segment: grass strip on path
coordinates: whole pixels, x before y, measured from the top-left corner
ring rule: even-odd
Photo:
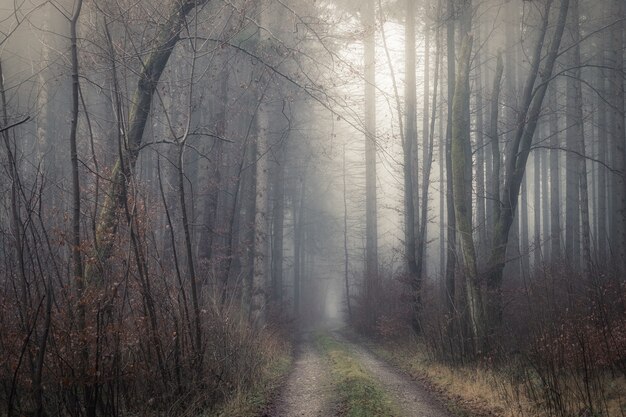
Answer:
[[[372,375],[365,370],[345,345],[326,334],[318,334],[316,338],[316,345],[330,363],[331,374],[332,380],[337,389],[337,397],[340,415],[350,417],[366,417],[370,416],[395,417],[400,415],[393,405],[391,401]]]

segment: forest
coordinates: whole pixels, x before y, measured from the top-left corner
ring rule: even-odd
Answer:
[[[9,417],[227,416],[626,417],[626,168],[625,97],[626,1],[609,0],[0,0],[0,414]]]

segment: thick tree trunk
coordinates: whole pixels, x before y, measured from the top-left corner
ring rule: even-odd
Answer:
[[[493,328],[498,327],[501,321],[502,311],[501,286],[504,266],[506,261],[506,249],[509,234],[515,215],[521,183],[524,177],[525,168],[544,99],[558,53],[569,7],[569,0],[561,0],[561,4],[557,22],[547,55],[544,59],[544,65],[540,72],[541,57],[548,24],[552,0],[548,0],[543,11],[543,20],[539,37],[532,56],[531,67],[522,96],[522,104],[514,137],[514,141],[507,156],[507,165],[506,176],[502,196],[502,205],[499,217],[494,229],[494,238],[491,257],[489,262],[487,279],[488,295],[488,311],[490,324]]]
[[[256,196],[254,224],[254,254],[251,301],[251,321],[258,329],[265,324],[266,291],[267,284],[266,269],[266,264],[268,257],[267,249],[268,227],[268,152],[268,142],[269,114],[266,103],[263,103],[264,97],[260,97],[261,102],[256,117],[257,130],[256,145]]]
[[[452,162],[453,194],[456,219],[463,255],[467,302],[475,352],[481,352],[484,345],[486,328],[483,311],[481,283],[477,268],[477,261],[473,238],[472,215],[472,160],[470,130],[470,88],[469,83],[470,61],[472,46],[472,36],[466,36],[463,41],[455,87],[452,118]]]
[[[262,92],[258,92],[258,108],[255,119],[256,127],[256,134],[255,179],[256,183],[255,192],[254,239],[253,251],[254,250],[251,302],[251,318],[253,325],[257,328],[264,326],[266,319],[266,311],[268,279],[267,275],[269,254],[268,238],[269,232],[269,224],[268,219],[269,209],[269,128],[271,109],[265,94],[271,82],[271,74],[264,67],[258,77],[258,87]],[[256,5],[260,8],[259,19],[259,35],[257,49],[263,51],[270,40],[269,26],[270,22],[270,9],[268,1],[262,0]]]

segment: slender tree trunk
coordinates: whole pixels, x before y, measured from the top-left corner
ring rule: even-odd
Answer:
[[[405,253],[412,295],[412,325],[413,331],[419,334],[421,330],[419,317],[421,309],[421,276],[419,276],[416,255],[416,247],[417,239],[415,227],[416,225],[414,199],[414,176],[413,159],[414,151],[413,146],[417,144],[416,84],[415,29],[415,2],[411,0],[406,0],[405,41],[405,128],[403,145],[404,165],[403,169],[404,183],[404,210],[405,232]]]
[[[455,317],[455,299],[456,295],[455,280],[456,258],[456,222],[453,192],[453,181],[451,155],[452,121],[452,109],[454,94],[454,89],[456,72],[455,65],[456,56],[455,51],[455,22],[454,17],[455,11],[454,4],[454,0],[448,0],[447,5],[447,67],[448,107],[446,137],[446,165],[447,179],[446,184],[447,194],[446,198],[447,214],[447,224],[448,230],[447,237],[445,291],[447,299],[447,311],[450,319]]]
[[[476,215],[475,224],[478,230],[478,242],[479,254],[483,254],[485,246],[487,242],[486,223],[485,172],[486,161],[485,154],[486,154],[484,128],[483,97],[483,91],[482,70],[480,64],[475,68],[476,86],[476,137]]]
[[[542,212],[541,216],[542,230],[541,243],[542,244],[539,262],[544,262],[549,259],[548,255],[550,250],[548,239],[551,233],[551,223],[549,190],[550,186],[549,173],[549,152],[546,150],[542,150],[541,155],[541,207]],[[544,126],[545,137],[549,137],[549,123],[545,121]],[[549,144],[549,139],[547,143]]]
[[[365,32],[364,49],[365,93],[365,110],[364,114],[365,126],[365,157],[366,179],[366,293],[371,296],[369,292],[372,288],[373,282],[378,279],[378,255],[376,179],[376,115],[375,92],[375,33],[376,29],[375,16],[375,0],[365,0],[363,7],[363,23]]]
[[[348,316],[349,322],[352,322],[352,312],[350,294],[349,269],[349,259],[348,236],[348,211],[347,200],[346,177],[346,155],[345,146],[344,144],[342,153],[343,161],[343,173],[342,177],[343,183],[343,204],[344,214],[343,218],[344,234],[344,276],[345,288],[346,304],[348,312]]]
[[[294,312],[296,316],[299,316],[301,312],[301,291],[303,270],[304,268],[303,261],[303,252],[304,226],[303,222],[304,218],[306,190],[306,182],[302,177],[300,180],[300,195],[297,199],[297,213],[296,210],[296,204],[294,204],[294,280]]]
[[[203,218],[203,223],[206,231],[199,240],[198,257],[200,263],[210,267],[213,262],[213,251],[218,233],[217,227],[218,217],[218,207],[220,191],[222,184],[222,166],[224,155],[224,144],[222,138],[224,138],[228,121],[227,114],[228,92],[229,74],[227,62],[224,60],[222,69],[219,74],[219,90],[216,102],[217,111],[214,117],[213,123],[215,136],[217,136],[212,143],[212,156],[208,168],[209,174],[205,186],[207,190],[204,207]]]
[[[605,31],[600,40],[598,69],[596,71],[596,88],[598,92],[596,103],[597,113],[597,132],[598,158],[602,163],[607,164],[609,132],[606,99],[607,94],[606,81],[605,82],[606,75],[605,70],[601,68],[607,66],[607,60],[605,56],[609,41],[608,37],[609,31]],[[599,166],[597,174],[597,197],[598,203],[595,215],[597,228],[597,259],[600,265],[604,265],[607,260],[610,259],[608,247],[608,219],[609,215],[608,208],[607,181],[607,169],[603,166]]]
[[[423,223],[421,219],[428,216],[428,191],[431,173],[432,157],[431,147],[430,110],[430,76],[431,66],[430,62],[431,52],[431,29],[426,21],[424,32],[424,87],[423,104],[424,102],[423,115],[422,146],[422,168],[421,201],[418,197],[418,209],[416,214],[419,216],[417,253],[418,261],[418,273],[422,278],[428,274],[427,268],[427,264],[424,260],[427,248],[426,242],[428,234],[428,222]]]
[[[77,27],[82,7],[82,0],[77,0],[74,4],[73,14],[70,21],[71,67],[72,90],[71,95],[72,101],[70,131],[70,151],[72,186],[72,254],[73,276],[78,303],[77,308],[77,315],[79,332],[84,332],[86,327],[86,312],[83,298],[85,286],[82,256],[82,250],[80,224],[81,210],[81,198],[79,164],[77,145],[77,134],[79,111],[79,97],[80,81],[77,36]],[[87,417],[96,416],[96,401],[95,394],[97,390],[90,383],[85,383],[83,391]],[[81,345],[81,355],[80,372],[84,380],[88,380],[89,356],[89,346],[83,341]]]
[[[580,262],[580,187],[581,163],[580,148],[583,132],[582,108],[578,107],[579,103],[580,83],[576,77],[580,77],[580,68],[575,68],[576,62],[580,62],[580,50],[577,40],[578,25],[577,0],[571,0],[571,7],[568,19],[568,44],[571,48],[568,54],[568,63],[574,67],[568,74],[566,85],[566,127],[565,138],[567,151],[566,154],[566,204],[565,227],[565,260],[576,269]]]
[[[624,122],[624,66],[623,52],[624,46],[624,31],[625,6],[622,0],[613,0],[612,15],[616,22],[611,28],[611,39],[609,64],[611,68],[609,79],[609,89],[612,93],[609,98],[611,106],[611,110],[609,114],[612,146],[612,167],[622,173],[626,172],[626,154]],[[612,248],[616,270],[616,276],[620,278],[620,282],[624,282],[626,274],[626,221],[624,217],[626,213],[626,182],[623,175],[612,174],[612,179],[614,224],[612,226]]]
[[[198,378],[201,374],[202,364],[202,329],[201,325],[199,293],[195,265],[189,216],[188,212],[185,189],[184,153],[185,149],[184,141],[179,145],[178,166],[178,191],[180,202],[186,259],[191,291],[191,298],[193,310],[194,334],[194,345],[197,364]]]
[[[550,210],[551,214],[550,251],[550,260],[554,262],[560,259],[562,255],[561,248],[561,221],[560,198],[559,146],[560,146],[559,131],[559,120],[557,110],[557,90],[556,81],[555,79],[549,87],[549,93],[548,106],[550,110],[549,122],[550,144],[551,148],[550,153]]]
[[[545,178],[542,178],[542,152],[540,149],[533,150],[533,194],[534,200],[533,204],[534,224],[534,237],[533,266],[536,271],[542,259],[541,236],[541,223],[542,221],[541,216],[542,212],[541,208],[542,194],[541,187],[542,179],[543,179],[545,183]]]
[[[284,236],[284,204],[285,184],[284,177],[286,160],[283,147],[282,146],[275,151],[278,153],[276,180],[273,189],[273,209],[272,254],[271,261],[272,271],[271,275],[272,283],[272,298],[276,308],[281,312],[283,304],[283,258]]]
[[[493,167],[490,182],[490,194],[492,210],[492,217],[490,220],[489,230],[492,237],[495,230],[495,226],[500,214],[501,205],[500,192],[501,160],[500,139],[498,129],[500,101],[500,95],[504,66],[501,52],[497,57],[497,62],[490,101],[490,119],[489,138],[491,142],[491,150]]]
[[[437,92],[439,81],[439,75],[441,64],[441,58],[438,52],[435,67],[435,73],[432,104],[432,113],[429,120],[430,124],[428,128],[428,141],[424,143],[423,177],[422,184],[422,194],[419,225],[417,240],[417,275],[421,277],[425,276],[425,260],[427,256],[427,244],[428,236],[427,232],[429,197],[428,199],[431,178],[434,147],[434,134],[437,109]],[[438,28],[436,38],[437,50],[441,51],[441,35]]]
[[[573,237],[574,241],[574,246],[572,262],[576,259],[580,259],[580,248],[582,248],[582,265],[585,277],[589,280],[591,272],[591,238],[589,213],[588,181],[587,176],[583,118],[583,101],[582,96],[580,44],[581,40],[579,24],[579,0],[571,0],[570,13],[570,32],[572,39],[571,61],[574,67],[568,81],[568,125],[571,136],[566,140],[573,141],[572,145],[576,153],[572,155],[576,164],[575,169],[578,200],[571,210],[576,211]],[[579,218],[580,222],[576,222]]]
[[[529,272],[529,230],[528,201],[528,184],[527,177],[525,177],[522,182],[520,196],[520,214],[519,219],[520,235],[520,264],[522,276],[526,276]]]

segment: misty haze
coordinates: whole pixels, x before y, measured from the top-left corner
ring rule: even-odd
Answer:
[[[0,416],[15,417],[330,417],[335,416],[452,417],[626,417],[626,173],[625,92],[626,0],[0,0]]]

